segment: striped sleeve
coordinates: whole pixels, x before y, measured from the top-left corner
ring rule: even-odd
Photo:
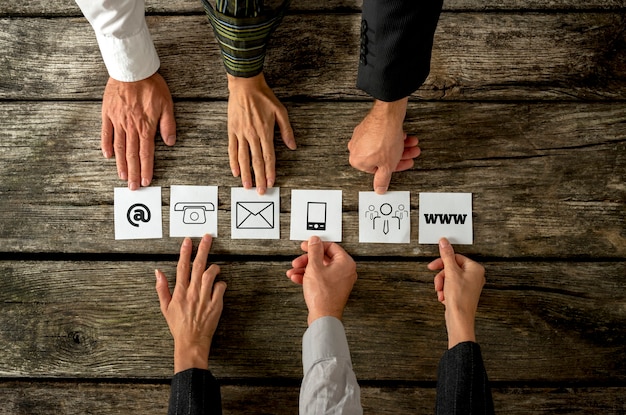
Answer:
[[[256,16],[244,17],[233,17],[219,11],[210,4],[208,0],[201,0],[219,45],[223,61],[227,72],[235,77],[252,77],[262,72],[266,51],[267,43],[272,33],[280,23],[289,5],[290,0],[285,0],[279,7],[272,11],[256,10]]]

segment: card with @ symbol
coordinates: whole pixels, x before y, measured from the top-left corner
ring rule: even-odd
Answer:
[[[148,187],[133,191],[125,187],[123,188],[114,188],[114,214],[115,236],[115,240],[142,239],[155,239],[162,238],[161,187]]]

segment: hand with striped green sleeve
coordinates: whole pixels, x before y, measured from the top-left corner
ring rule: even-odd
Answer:
[[[228,148],[231,171],[235,177],[241,176],[242,183],[245,188],[252,188],[252,176],[251,165],[254,172],[255,184],[259,194],[264,194],[267,188],[271,188],[276,180],[274,142],[274,126],[278,125],[282,139],[289,149],[295,150],[296,146],[293,130],[290,124],[286,108],[281,104],[267,84],[262,73],[250,78],[236,77],[228,74],[229,99],[228,104],[228,134],[229,144]]]

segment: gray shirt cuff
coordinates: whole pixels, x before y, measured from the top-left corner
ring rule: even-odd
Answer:
[[[342,322],[334,317],[327,316],[316,319],[309,327],[306,331],[303,337],[302,356],[304,373],[306,373],[319,361],[330,358],[336,358],[345,359],[351,362],[350,353],[344,328]]]

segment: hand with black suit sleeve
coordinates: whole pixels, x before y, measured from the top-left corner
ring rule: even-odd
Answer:
[[[439,245],[440,257],[427,266],[432,270],[442,270],[433,278],[438,299],[445,307],[445,318],[448,335],[448,349],[441,358],[438,371],[436,407],[436,414],[446,415],[451,414],[477,414],[490,415],[494,413],[493,401],[486,371],[484,365],[480,346],[476,343],[475,328],[475,318],[480,295],[485,282],[485,271],[483,266],[460,254],[455,254],[454,249],[446,238],[441,238]]]
[[[374,190],[381,195],[387,191],[393,172],[407,170],[413,166],[413,161],[420,153],[417,138],[404,133],[403,126],[409,96],[423,84],[429,73],[434,36],[442,6],[443,0],[363,0],[357,87],[374,98],[374,104],[370,112],[354,130],[349,146],[351,165],[359,170],[374,174]]]
[[[190,261],[193,246],[190,238],[185,238],[180,248],[180,257],[177,268],[176,286],[173,295],[169,289],[167,280],[163,272],[156,270],[156,288],[159,298],[161,311],[166,320],[174,340],[174,372],[177,373],[191,368],[208,369],[208,360],[212,339],[220,318],[223,306],[223,297],[226,287],[226,282],[214,282],[221,269],[214,263],[207,268],[207,258],[212,242],[211,235],[205,235],[201,241],[192,268]]]
[[[365,172],[374,174],[373,188],[376,193],[383,194],[387,191],[393,172],[407,170],[414,165],[413,159],[420,155],[417,138],[406,134],[403,130],[403,123],[406,112],[408,97],[394,102],[375,101],[371,110],[360,124],[356,126],[348,146],[350,154],[349,161],[354,168]]]

